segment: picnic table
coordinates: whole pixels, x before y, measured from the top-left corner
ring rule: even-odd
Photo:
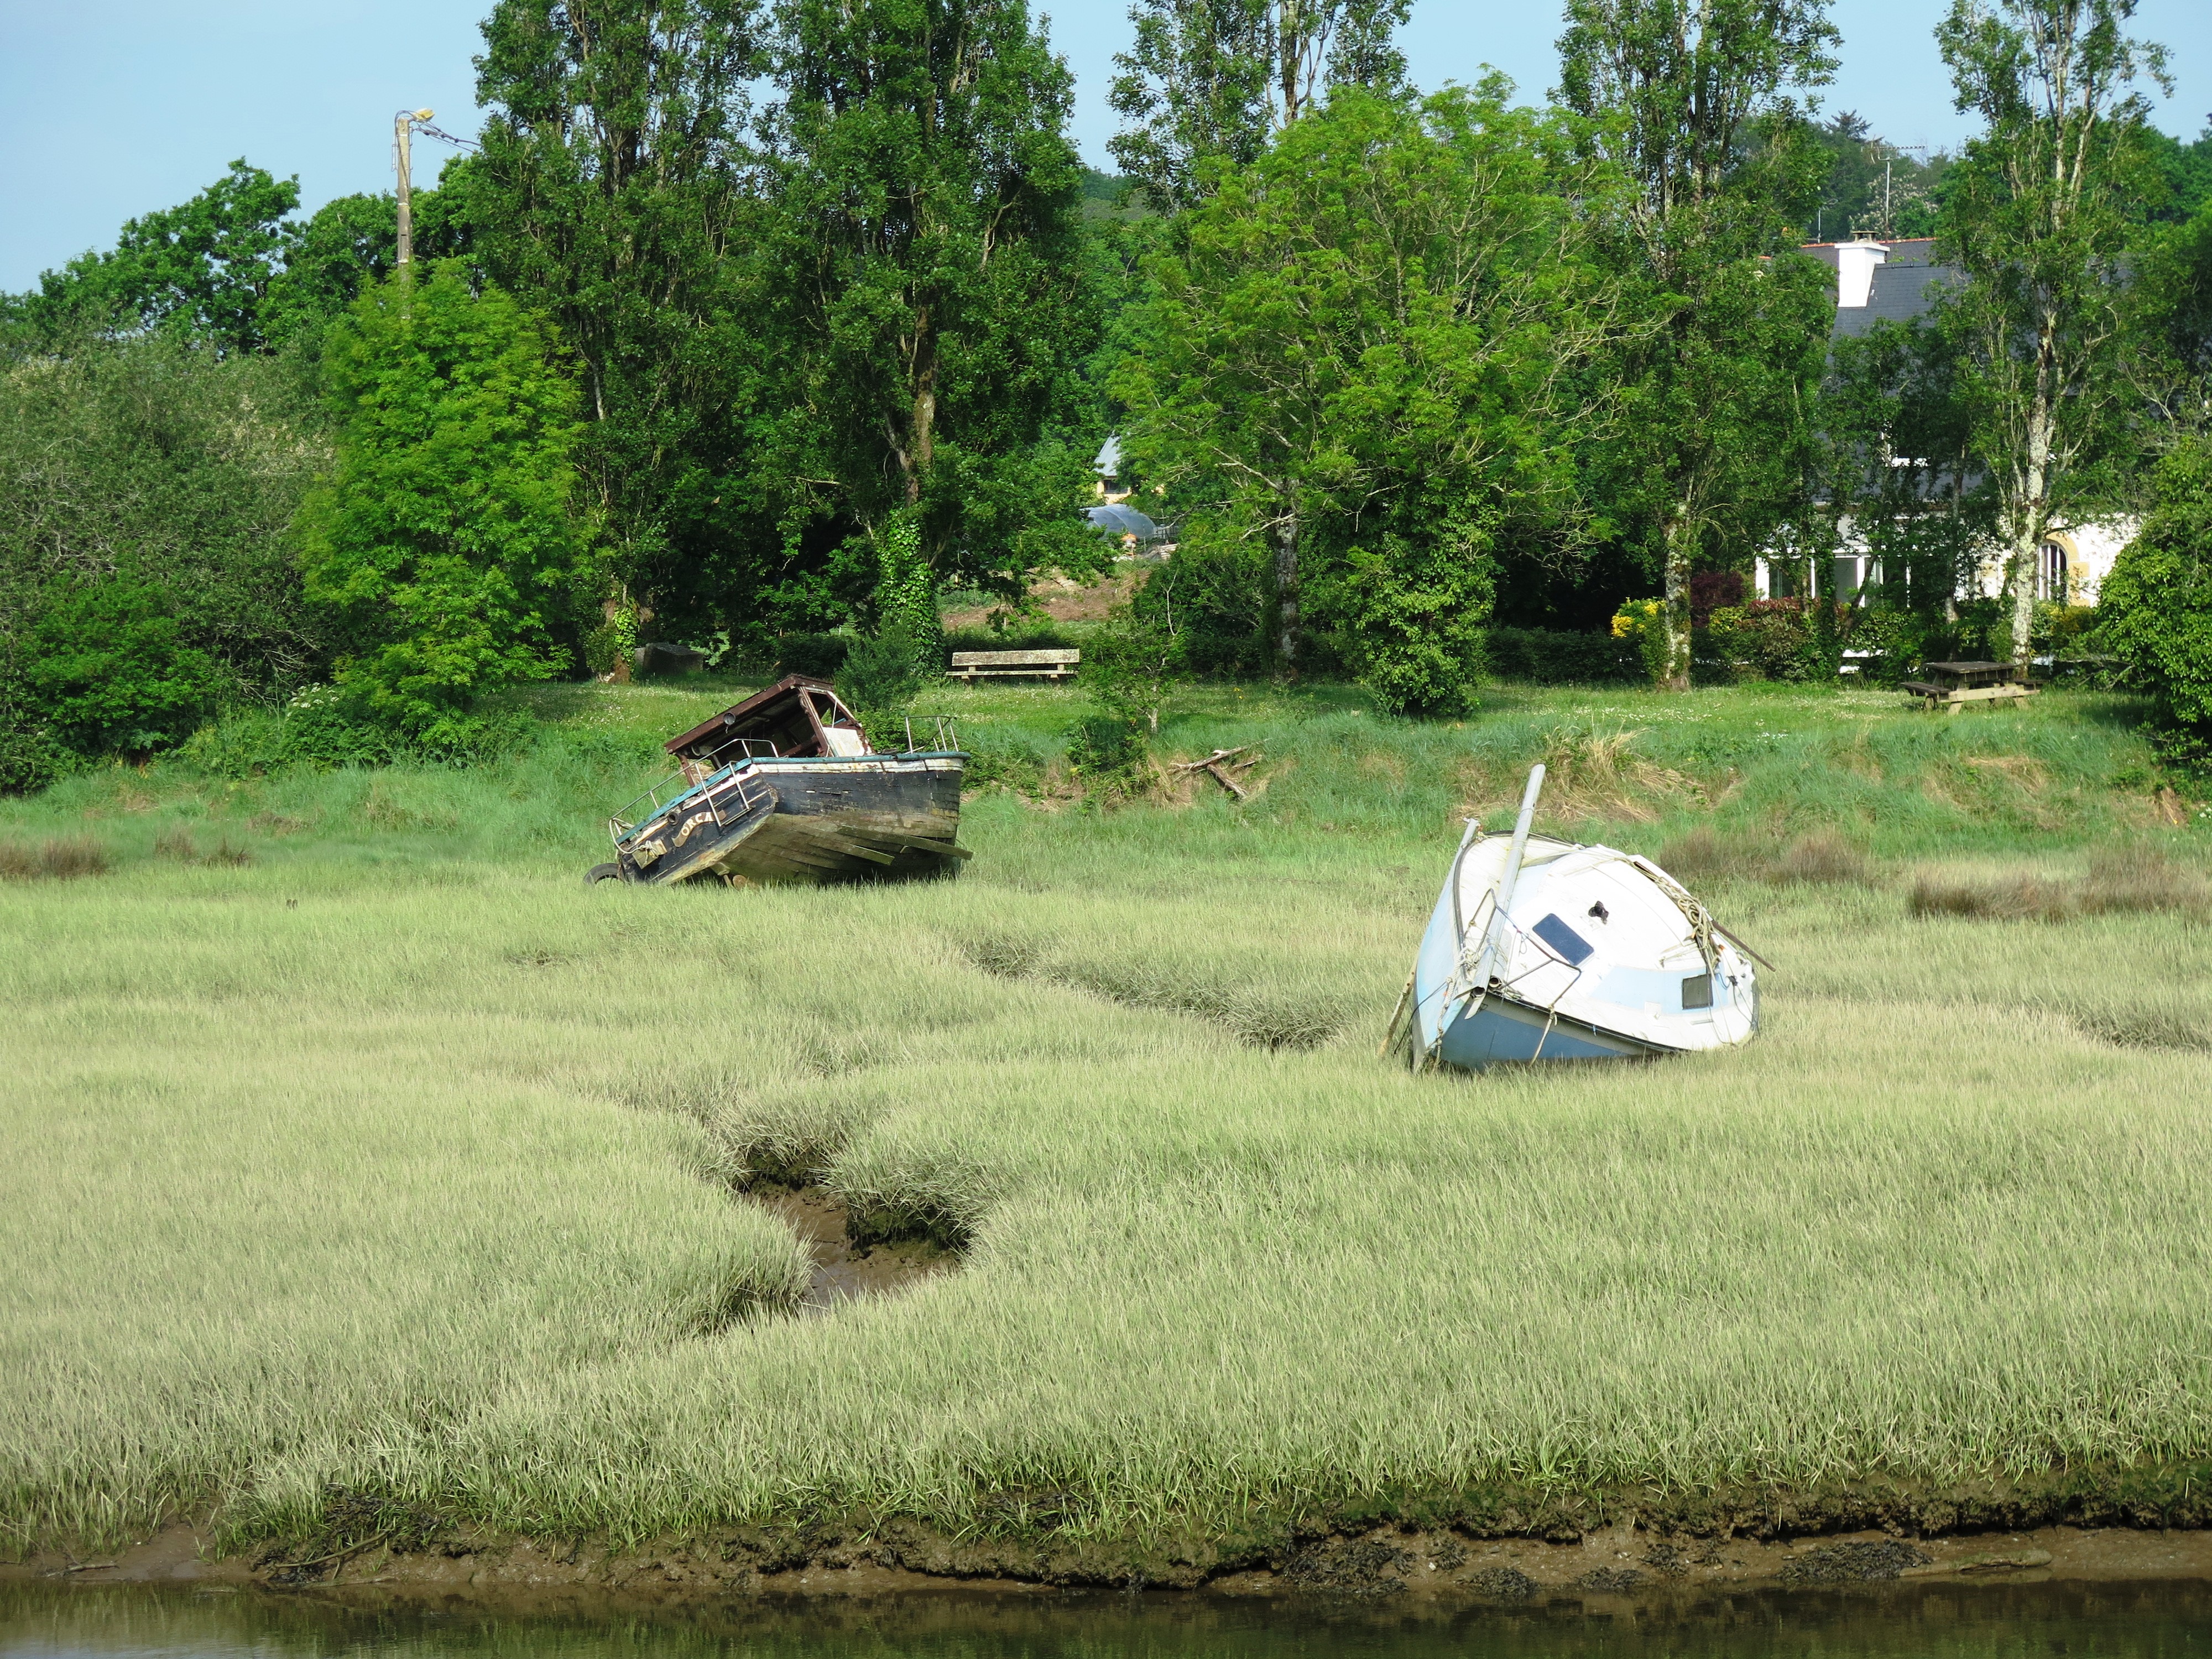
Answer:
[[[1923,663],[1921,672],[1929,678],[1904,682],[1901,688],[1930,711],[1940,709],[1953,714],[1971,703],[1991,704],[2035,696],[2036,688],[2026,683],[2026,674],[2012,662],[1986,661],[1941,661]]]

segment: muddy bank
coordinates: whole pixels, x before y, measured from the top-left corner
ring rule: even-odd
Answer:
[[[932,1276],[957,1269],[961,1258],[923,1239],[903,1238],[886,1243],[856,1243],[848,1205],[830,1190],[818,1186],[763,1187],[746,1196],[789,1224],[808,1249],[811,1264],[808,1290],[800,1304],[801,1311],[824,1311],[848,1300],[896,1293]]]
[[[1912,1538],[1875,1529],[1781,1540],[1656,1533],[1626,1521],[1571,1540],[1470,1537],[1459,1531],[1389,1526],[1280,1542],[1273,1549],[1200,1562],[1197,1553],[969,1543],[896,1522],[851,1536],[793,1533],[778,1538],[749,1529],[629,1550],[456,1533],[434,1538],[386,1538],[313,1556],[281,1547],[248,1557],[210,1557],[200,1530],[180,1525],[120,1552],[86,1560],[52,1552],[0,1569],[0,1580],[188,1584],[203,1590],[305,1590],[374,1602],[461,1602],[525,1612],[709,1603],[743,1596],[871,1596],[947,1589],[1025,1597],[1104,1585],[1212,1598],[1314,1596],[1401,1605],[1545,1607],[1567,1602],[1676,1606],[1717,1593],[1863,1590],[1934,1585],[2190,1580],[2212,1583],[2212,1531],[2063,1527]]]

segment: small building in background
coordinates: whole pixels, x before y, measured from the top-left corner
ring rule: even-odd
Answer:
[[[1802,250],[1835,271],[1837,307],[1831,339],[1865,337],[1884,321],[1902,326],[1929,314],[1944,289],[1964,280],[1961,270],[1936,262],[1934,239],[1808,244]],[[2041,550],[2036,575],[2036,599],[2075,605],[2094,605],[2102,580],[2139,527],[2138,520],[2125,515],[2051,528]],[[1862,532],[1844,520],[1841,547],[1827,559],[1794,557],[1778,549],[1755,560],[1755,589],[1759,599],[1826,595],[1858,602],[1885,577]],[[1991,543],[1980,561],[1974,584],[1980,597],[1998,598],[2005,591],[2006,549]]]

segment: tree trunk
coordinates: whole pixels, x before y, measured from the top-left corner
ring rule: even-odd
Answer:
[[[1654,683],[1657,690],[1686,692],[1691,689],[1692,626],[1691,601],[1692,561],[1698,537],[1685,503],[1665,526],[1664,663]]]
[[[1281,674],[1287,678],[1295,675],[1297,638],[1298,623],[1297,519],[1295,507],[1279,519],[1274,529],[1277,544],[1275,568],[1278,609],[1277,653]]]
[[[2030,666],[2033,649],[2031,637],[2039,556],[2048,522],[2048,476],[2054,437],[2055,413],[2051,395],[2051,368],[2056,353],[2057,318],[2046,312],[2039,335],[2036,377],[2027,414],[2021,495],[2013,516],[2008,576],[2012,603],[2010,660],[2024,674]]]

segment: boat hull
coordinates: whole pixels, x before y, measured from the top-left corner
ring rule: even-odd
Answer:
[[[1613,849],[1531,837],[1503,919],[1497,906],[1509,848],[1504,838],[1472,834],[1455,858],[1422,940],[1403,1003],[1407,1057],[1414,1065],[1480,1072],[1497,1065],[1647,1058],[1733,1047],[1750,1039],[1758,1026],[1757,990],[1750,963],[1689,896],[1654,865]]]
[[[1446,1024],[1436,1054],[1438,1063],[1451,1067],[1480,1072],[1493,1065],[1547,1061],[1649,1058],[1676,1051],[1513,1000],[1494,992],[1478,1005],[1471,1005]]]
[[[710,878],[737,885],[811,884],[905,878],[947,873],[969,855],[957,842],[965,755],[951,753],[755,759],[721,770],[633,830],[616,832],[617,868],[622,879],[656,886]]]

